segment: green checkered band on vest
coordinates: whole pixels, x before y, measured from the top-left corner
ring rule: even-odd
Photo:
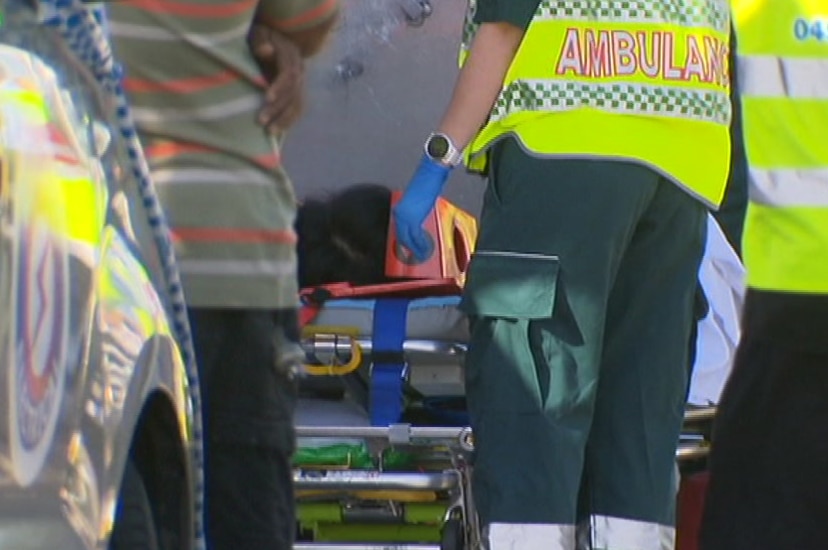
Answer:
[[[545,0],[541,0],[534,19],[557,19],[622,22],[659,23],[674,24],[686,26],[706,26],[722,32],[729,32],[729,6],[726,0]]]
[[[460,45],[461,54],[468,52],[475,35],[479,27],[479,25],[474,22],[476,7],[476,0],[469,0],[469,3],[464,20],[462,33],[461,46]]]
[[[673,117],[724,124],[729,123],[731,107],[728,94],[724,92],[632,84],[626,83],[596,84],[567,81],[534,81],[520,80],[512,83],[503,90],[494,107],[490,122],[496,122],[513,113],[531,111],[561,112],[579,108],[593,108],[616,113],[640,114],[646,113],[658,116]]]

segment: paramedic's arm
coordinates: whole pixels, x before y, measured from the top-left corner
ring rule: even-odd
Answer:
[[[470,140],[485,122],[501,88],[506,72],[541,0],[477,0],[474,22],[480,25],[471,47],[470,53],[458,79],[451,102],[437,130],[448,135],[458,149],[463,150]]]
[[[485,122],[501,89],[504,78],[524,35],[523,29],[508,22],[482,23],[474,39],[467,60],[460,73],[449,105],[438,127],[438,131],[447,134],[459,150],[463,150]]]

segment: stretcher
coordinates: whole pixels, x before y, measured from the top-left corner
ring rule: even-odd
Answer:
[[[344,283],[303,291],[303,346],[307,355],[306,369],[310,382],[326,379],[328,399],[301,400],[297,412],[298,449],[294,460],[298,529],[297,549],[378,549],[383,548],[460,549],[477,547],[479,540],[471,496],[470,474],[473,440],[463,408],[450,406],[463,400],[462,362],[468,339],[467,323],[457,308],[460,290],[476,233],[476,220],[442,199],[425,224],[435,252],[424,262],[413,262],[389,233],[386,272],[400,280],[396,283],[356,288]]]
[[[464,408],[462,362],[467,349],[468,331],[465,318],[458,310],[458,289],[424,282],[424,292],[404,292],[418,285],[373,289],[364,296],[346,286],[325,290],[302,334],[310,381],[323,377],[337,385],[337,391],[321,392],[328,397],[300,399],[297,415],[298,448],[295,463],[298,533],[297,550],[370,550],[391,549],[450,550],[479,548],[480,537],[470,484],[474,443]],[[684,429],[676,457],[681,471],[690,473],[703,469],[708,450],[714,406],[688,406]],[[304,293],[313,302],[319,292]]]
[[[414,299],[408,305],[410,322],[403,346],[406,361],[400,402],[401,420],[384,426],[372,421],[371,390],[382,391],[370,385],[376,343],[371,332],[376,299],[330,301],[302,343],[314,364],[342,370],[344,396],[333,399],[302,399],[297,410],[298,442],[295,477],[300,540],[295,548],[303,550],[411,548],[439,550],[476,548],[479,536],[470,489],[471,461],[474,443],[462,409],[451,404],[462,404],[462,362],[466,347],[466,330],[462,316],[456,310],[458,297]],[[677,456],[681,469],[689,471],[703,462],[707,454],[712,407],[689,407],[686,416],[686,424]],[[348,328],[346,334],[335,327]],[[357,356],[359,364],[350,363]]]
[[[328,301],[312,324],[306,327],[303,344],[315,374],[333,374],[342,385],[337,399],[301,399],[297,412],[298,442],[295,477],[300,540],[296,549],[353,548],[408,548],[459,549],[475,546],[477,533],[470,493],[470,464],[473,442],[463,411],[446,411],[440,405],[462,396],[462,361],[468,337],[464,319],[457,309],[458,296],[416,298],[345,299]],[[401,329],[405,335],[390,346],[388,337],[377,337],[378,330],[387,334]]]

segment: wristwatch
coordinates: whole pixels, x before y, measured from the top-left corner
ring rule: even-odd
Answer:
[[[426,155],[433,161],[444,165],[448,167],[453,167],[460,163],[462,159],[462,154],[455,146],[449,137],[442,133],[433,132],[427,139],[424,145]]]

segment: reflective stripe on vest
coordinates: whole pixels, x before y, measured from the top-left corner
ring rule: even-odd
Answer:
[[[742,100],[746,150],[750,169],[750,198],[744,236],[744,253],[748,286],[762,290],[821,293],[828,293],[828,149],[824,139],[824,128],[828,127],[828,5],[806,0],[734,0],[733,5],[739,48],[738,71]]]
[[[649,165],[713,207],[722,201],[729,168],[729,125],[731,113],[729,97],[729,12],[726,0],[688,0],[665,2],[645,0],[583,2],[572,0],[542,0],[506,76],[502,89],[487,123],[465,151],[469,168],[480,169],[486,148],[505,134],[515,134],[527,149],[539,156],[626,159]],[[460,57],[463,63],[475,29],[472,2],[466,19]]]

